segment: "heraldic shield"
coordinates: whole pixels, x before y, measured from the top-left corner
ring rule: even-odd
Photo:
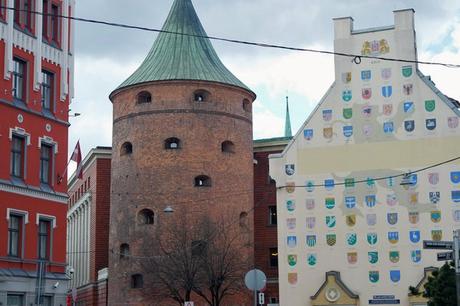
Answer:
[[[368,252],[368,259],[369,263],[374,264],[376,264],[378,261],[378,252],[376,251],[370,251],[372,252]]]
[[[400,270],[391,270],[390,273],[390,278],[392,282],[396,283],[400,281],[400,279],[401,275]]]
[[[358,259],[358,253],[356,252],[348,252],[347,255],[347,260],[349,264],[356,264]]]
[[[389,260],[393,263],[398,263],[400,258],[399,251],[390,251],[389,254]]]
[[[354,214],[350,215],[347,215],[346,218],[346,224],[351,227],[355,226],[356,224],[356,215]]]
[[[379,280],[379,271],[369,271],[369,279],[371,283],[377,283]]]
[[[327,233],[326,238],[327,245],[332,246],[334,246],[336,243],[336,234],[328,234]]]

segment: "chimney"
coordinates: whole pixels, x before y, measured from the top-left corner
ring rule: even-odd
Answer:
[[[335,18],[333,19],[334,23],[334,27],[335,39],[346,39],[350,37],[353,29],[353,18],[351,17],[343,17],[341,18]]]
[[[398,30],[413,30],[415,29],[414,18],[415,10],[411,8],[412,9],[406,9],[393,11],[394,15],[394,19],[395,29]]]

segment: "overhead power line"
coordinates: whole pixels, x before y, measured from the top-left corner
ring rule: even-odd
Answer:
[[[212,36],[199,35],[195,34],[191,34],[145,27],[107,21],[70,16],[58,15],[29,10],[21,9],[5,6],[0,6],[0,8],[15,11],[32,13],[33,14],[45,16],[50,16],[77,21],[88,23],[97,24],[128,29],[132,29],[160,33],[175,35],[210,39],[212,40],[245,45],[286,50],[302,52],[317,53],[322,54],[333,55],[352,58],[352,61],[356,64],[360,64],[362,59],[376,59],[385,61],[396,62],[441,66],[451,68],[460,68],[460,64],[414,60],[395,58],[390,58],[378,56],[361,55],[349,53],[337,52],[332,51],[298,47],[249,41]]]
[[[383,176],[384,177],[370,178],[374,181],[379,181],[401,177],[405,177],[425,171],[434,168],[450,163],[455,161],[460,160],[460,156],[447,160],[431,165],[412,171],[410,171],[395,175]],[[303,188],[311,187],[309,188],[318,187],[326,187],[326,184],[311,184],[309,185],[305,185],[285,186],[281,186],[277,187],[278,189],[289,188]],[[360,180],[354,181],[355,184],[360,183],[369,183],[369,178]],[[334,183],[334,186],[346,185],[349,184],[345,181],[343,182]]]

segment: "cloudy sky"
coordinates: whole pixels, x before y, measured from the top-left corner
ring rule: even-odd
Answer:
[[[393,9],[414,8],[416,12],[416,25],[419,60],[440,61],[460,64],[460,1],[456,0],[346,0],[192,0],[208,35],[237,39],[317,49],[333,50],[333,27],[332,18],[350,16],[354,18],[354,29],[393,25]],[[254,138],[265,138],[282,136],[284,130],[285,96],[289,92],[293,132],[296,132],[333,81],[333,56],[261,48],[220,42],[212,42],[225,65],[241,80],[257,93],[258,98],[254,105]],[[71,120],[69,151],[75,144],[79,138],[84,155],[95,146],[111,146],[112,106],[107,96],[137,68],[148,52],[156,36],[154,33],[76,22],[75,80],[76,92],[71,108],[82,115]],[[173,0],[77,0],[76,16],[160,29],[168,13]],[[453,98],[460,99],[460,69],[453,69],[422,65],[420,69],[425,75],[430,75],[440,90]]]

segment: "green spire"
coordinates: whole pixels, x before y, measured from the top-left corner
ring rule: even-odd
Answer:
[[[124,82],[118,88],[118,89],[142,83],[154,81],[177,80],[189,80],[208,81],[221,83],[235,86],[253,92],[239,80],[223,65],[215,51],[209,39],[201,37],[207,35],[196,13],[191,0],[175,0],[165,23],[162,29],[164,31],[187,34],[197,36],[190,36],[160,32],[145,60],[137,70]]]
[[[285,124],[285,128],[284,137],[292,137],[291,123],[289,109],[289,105],[288,96],[286,96],[286,113]]]

